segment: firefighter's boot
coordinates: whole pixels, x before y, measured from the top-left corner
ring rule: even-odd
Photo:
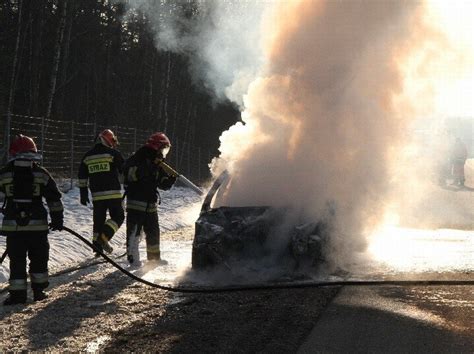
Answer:
[[[167,265],[168,263],[169,262],[161,258],[161,255],[159,251],[157,253],[156,251],[152,253],[148,252],[147,255],[147,259],[149,264],[160,265]]]
[[[139,245],[141,236],[139,232],[137,232],[137,225],[129,226],[127,230],[127,259],[131,266],[140,266],[141,262],[140,260]]]
[[[33,300],[36,301],[40,301],[45,300],[48,296],[43,290],[35,289],[33,291]]]
[[[109,241],[106,235],[105,234],[101,234],[97,240],[99,244],[105,252],[110,254],[111,253],[113,252],[113,248],[109,243]]]
[[[103,249],[100,243],[96,240],[94,242],[93,240],[93,245],[95,250],[94,255],[95,257],[99,257],[100,255],[99,251],[100,252],[103,253]]]
[[[94,249],[94,253],[95,257],[99,257],[101,255],[99,254],[103,252],[103,249],[101,245],[98,240],[99,236],[98,234],[94,233],[93,237],[92,242]]]
[[[168,265],[168,261],[164,259],[160,258],[161,259],[153,259],[149,261],[153,264],[160,265]]]
[[[10,290],[9,292],[9,296],[7,297],[3,303],[4,306],[6,306],[18,304],[25,304],[27,300],[27,291],[25,290]]]

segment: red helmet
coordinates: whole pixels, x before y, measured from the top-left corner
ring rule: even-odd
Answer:
[[[164,148],[172,146],[169,139],[164,133],[160,132],[156,132],[149,137],[145,146],[153,149],[157,151]]]
[[[103,144],[109,147],[114,148],[119,145],[118,139],[117,138],[113,132],[109,129],[106,129],[102,131],[98,136],[102,144]]]
[[[28,152],[37,153],[37,148],[35,143],[32,138],[29,137],[21,134],[19,134],[15,138],[10,145],[9,150],[9,152],[10,156],[14,157],[18,154],[20,153],[24,153]]]

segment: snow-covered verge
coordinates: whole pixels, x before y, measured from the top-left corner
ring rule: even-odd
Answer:
[[[48,299],[41,302],[4,307],[0,306],[0,352],[12,352],[29,351],[52,352],[149,352],[197,353],[206,352],[295,352],[309,333],[328,302],[337,292],[339,287],[316,289],[307,289],[209,294],[177,294],[163,291],[135,282],[107,264],[103,264],[53,278]],[[163,241],[177,240],[192,237],[189,227],[186,232],[164,232]]]
[[[304,340],[328,302],[337,292],[339,288],[307,289],[209,294],[177,294],[156,289],[136,282],[107,264],[100,264],[51,278],[48,299],[35,304],[29,300],[27,305],[0,306],[0,352],[38,351],[52,352],[77,351],[94,352],[99,351],[114,352],[252,352],[256,351],[275,352],[295,352]],[[162,235],[163,246],[168,247],[166,254],[171,264],[176,263],[171,245],[175,243],[190,244],[193,237],[193,227],[185,227],[174,231],[165,231]],[[159,270],[154,269],[150,280],[155,280]],[[163,273],[170,274],[169,266],[161,267]],[[127,264],[125,260],[118,260],[123,265]]]
[[[162,231],[168,231],[191,225],[196,221],[201,205],[201,197],[188,188],[175,187],[168,191],[160,191],[162,201],[159,209],[160,227]],[[50,251],[50,258],[49,267],[51,272],[74,265],[80,262],[93,258],[93,254],[89,247],[77,238],[64,231],[54,232],[49,233]],[[64,224],[90,240],[92,237],[92,206],[85,207],[79,203],[79,188],[74,188],[63,194],[64,214]],[[110,243],[114,248],[114,254],[123,254],[125,250],[125,222]],[[8,257],[0,266],[0,282],[4,287],[8,279]],[[0,235],[0,249],[2,253],[5,248],[5,237]],[[143,249],[144,242],[140,245]],[[166,247],[173,245],[162,245]]]
[[[422,238],[428,240],[439,240],[438,228],[457,228],[467,230],[463,233],[457,233],[456,239],[466,240],[466,254],[474,246],[472,235],[474,228],[474,159],[469,159],[466,165],[466,188],[461,189],[448,185],[443,188],[435,184],[430,184],[425,194],[416,203],[408,198],[408,202],[400,216],[400,227],[424,228]],[[162,201],[159,211],[161,232],[171,231],[192,226],[198,217],[203,199],[190,189],[174,187],[170,191],[161,191]],[[170,260],[169,265],[146,275],[147,280],[163,283],[172,283],[191,265],[192,231],[187,239],[163,241],[161,246],[164,258]],[[50,273],[93,258],[92,251],[78,239],[64,231],[50,233]],[[64,194],[65,225],[90,239],[92,234],[92,207],[82,206],[79,202],[79,190],[75,188]],[[264,269],[256,272],[253,266],[246,264],[251,268],[251,272],[241,269],[221,274],[217,273],[212,275],[195,273],[186,276],[180,280],[197,282],[208,285],[218,282],[232,284],[239,282],[247,283],[252,280],[257,281],[278,277],[278,269]],[[125,224],[120,229],[111,242],[115,250],[114,256],[125,253]],[[0,267],[0,288],[5,288],[8,277],[8,257]],[[414,233],[396,228],[396,243],[400,244],[402,234],[406,234],[411,243]],[[5,250],[5,237],[0,237],[0,251]],[[141,252],[144,253],[145,242],[141,241]],[[364,260],[363,269],[367,274],[367,265]],[[375,267],[380,272],[380,263],[376,262]],[[472,261],[468,261],[468,268],[472,266]],[[394,273],[400,273],[398,267]],[[434,263],[439,258],[434,258]]]

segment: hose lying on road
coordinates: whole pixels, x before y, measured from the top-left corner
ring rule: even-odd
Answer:
[[[386,285],[420,286],[437,285],[474,285],[474,280],[375,280],[371,281],[363,280],[324,281],[294,283],[242,285],[206,288],[198,287],[175,287],[160,285],[141,278],[123,268],[108,256],[103,253],[96,250],[92,243],[76,232],[66,227],[62,228],[68,232],[77,237],[98,253],[116,268],[133,279],[149,286],[172,292],[187,293],[215,293],[239,291],[265,290],[274,289],[308,288],[315,287],[340,286],[363,286]]]
[[[1,265],[8,254],[8,252],[6,248],[5,250],[1,257],[0,258],[0,263]]]
[[[310,288],[337,286],[377,286],[381,285],[404,286],[444,286],[442,285],[457,286],[474,285],[474,280],[352,280],[330,281],[297,282],[289,283],[277,283],[249,285],[241,285],[217,287],[175,287],[162,285],[151,282],[139,277],[125,269],[111,258],[98,249],[88,240],[73,230],[67,227],[63,227],[64,230],[78,238],[92,249],[103,257],[106,261],[95,261],[82,266],[70,267],[54,274],[56,276],[91,266],[108,262],[127,276],[141,283],[155,288],[172,292],[183,293],[218,293],[242,291],[270,290],[283,289]],[[6,291],[8,288],[0,289],[0,294]],[[119,258],[125,255],[121,255]]]
[[[107,260],[103,259],[96,259],[92,261],[85,261],[76,265],[67,267],[63,269],[57,271],[49,275],[51,278],[66,274],[83,269],[96,265],[107,263]],[[4,293],[8,290],[8,286],[5,287],[1,289],[0,290],[0,294]],[[127,255],[124,253],[114,258],[118,259],[123,257]]]

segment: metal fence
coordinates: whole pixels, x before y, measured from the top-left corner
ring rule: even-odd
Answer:
[[[47,119],[43,117],[38,117],[19,115],[11,115],[10,140],[19,133],[33,137],[43,157],[42,165],[46,168],[57,178],[72,180],[77,177],[78,168],[84,153],[92,147],[97,134],[104,129],[112,129],[117,136],[120,144],[119,149],[125,158],[129,157],[136,149],[143,145],[153,131],[131,127],[115,126],[104,126],[93,123],[88,123]],[[176,139],[172,143],[172,149],[167,160],[178,170],[196,183],[200,183],[209,177],[208,165],[212,157],[211,152],[194,146],[187,142]],[[7,149],[6,142],[6,117],[3,116],[1,129],[5,132],[1,147],[4,156]]]

